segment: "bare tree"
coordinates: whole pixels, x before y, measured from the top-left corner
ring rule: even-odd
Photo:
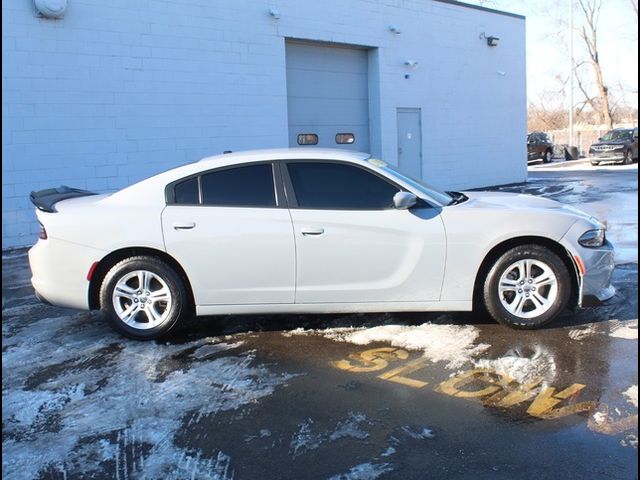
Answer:
[[[609,129],[613,128],[613,119],[609,97],[609,90],[605,82],[599,57],[598,42],[598,23],[601,7],[601,0],[578,0],[577,3],[584,17],[584,21],[578,30],[579,36],[583,41],[586,48],[587,56],[587,61],[574,64],[574,70],[579,89],[583,94],[586,102],[582,105],[588,104],[599,115],[602,122]],[[594,76],[594,80],[598,93],[596,96],[589,93],[584,80],[581,76],[581,67],[586,64],[590,65]]]

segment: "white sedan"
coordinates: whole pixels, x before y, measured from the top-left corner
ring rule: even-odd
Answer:
[[[588,300],[606,300],[612,296],[613,249],[600,222],[577,209],[543,198],[517,194],[478,192],[444,192],[409,177],[384,162],[361,153],[314,149],[282,149],[234,153],[211,157],[159,174],[108,196],[64,187],[31,193],[41,225],[40,238],[29,253],[33,285],[40,299],[57,306],[105,310],[114,329],[131,338],[150,339],[165,334],[188,315],[429,311],[469,311],[483,308],[500,323],[517,328],[537,328],[556,318],[565,308],[580,306]]]

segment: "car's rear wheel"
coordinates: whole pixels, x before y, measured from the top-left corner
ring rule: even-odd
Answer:
[[[532,329],[540,327],[551,321],[567,307],[571,289],[571,282],[568,270],[563,261],[552,251],[545,247],[537,245],[522,245],[511,249],[500,256],[493,264],[486,278],[483,291],[484,304],[490,315],[501,324],[520,329]]]
[[[125,336],[140,340],[148,340],[157,338],[166,334],[186,315],[188,298],[184,283],[179,275],[168,264],[157,258],[145,256],[137,256],[122,260],[112,267],[105,276],[100,291],[100,307],[106,313],[113,328]]]
[[[543,157],[543,163],[550,163],[552,160],[552,152],[549,150],[548,150],[544,152]]]

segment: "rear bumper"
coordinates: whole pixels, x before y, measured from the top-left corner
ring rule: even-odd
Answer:
[[[98,261],[105,255],[103,251],[57,239],[50,238],[46,240],[39,240],[29,251],[29,262],[32,274],[31,282],[36,292],[36,296],[45,303],[56,306],[86,310],[89,310],[89,282],[86,277],[93,262]]]

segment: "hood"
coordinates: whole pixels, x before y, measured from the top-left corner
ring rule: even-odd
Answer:
[[[594,217],[572,206],[565,204],[543,197],[517,193],[495,192],[477,192],[462,192],[470,199],[465,202],[457,205],[461,207],[483,209],[490,209],[516,211],[546,211],[558,213],[599,223]]]
[[[618,146],[623,146],[627,145],[633,141],[629,139],[630,140],[616,140],[597,142],[592,144],[591,147],[602,146],[611,146],[609,145]]]

